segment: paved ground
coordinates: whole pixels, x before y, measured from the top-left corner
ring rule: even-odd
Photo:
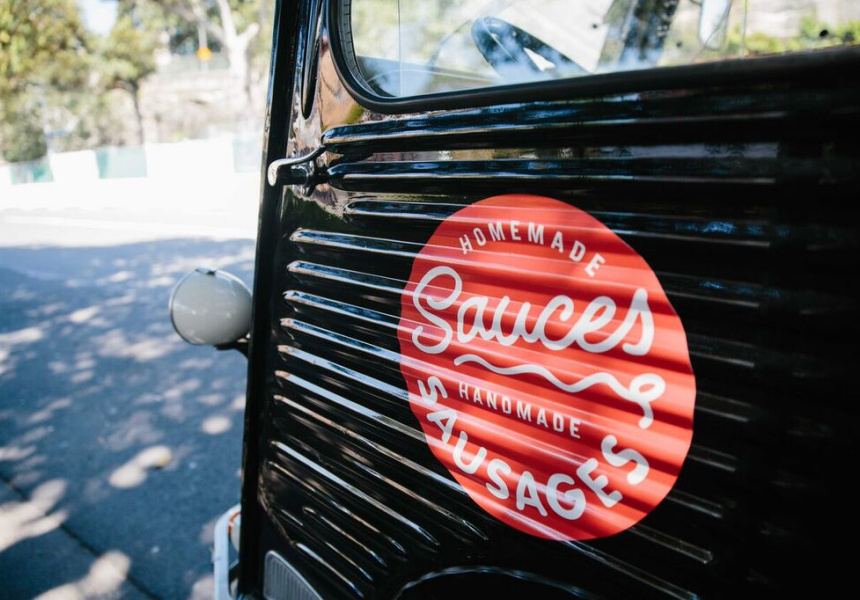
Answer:
[[[50,184],[0,190],[0,598],[50,597],[55,598],[209,598],[212,594],[210,554],[213,528],[219,514],[238,501],[246,359],[237,353],[187,346],[172,331],[166,309],[170,290],[179,277],[199,264],[225,268],[251,284],[257,187],[250,179],[211,187],[194,198],[136,180],[87,191],[58,189]]]

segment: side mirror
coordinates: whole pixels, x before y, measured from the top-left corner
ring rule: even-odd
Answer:
[[[213,345],[220,349],[235,348],[245,353],[246,339],[250,329],[252,300],[250,291],[241,280],[231,274],[214,269],[198,268],[181,279],[170,296],[169,310],[174,330],[187,342],[197,345]]]
[[[712,50],[719,50],[725,42],[731,4],[732,0],[701,0],[701,4],[698,31],[699,42],[705,47]]]

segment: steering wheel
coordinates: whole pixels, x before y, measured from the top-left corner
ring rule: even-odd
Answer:
[[[478,50],[493,69],[506,80],[521,81],[567,77],[587,74],[586,70],[577,63],[536,37],[502,19],[495,17],[482,17],[475,20],[471,30],[471,36]],[[553,69],[542,69],[529,55],[526,50],[538,55],[553,65]]]

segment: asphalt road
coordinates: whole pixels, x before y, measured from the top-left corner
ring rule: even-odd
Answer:
[[[57,598],[207,598],[212,596],[211,555],[213,527],[220,514],[238,501],[246,362],[240,354],[187,345],[173,333],[166,310],[173,284],[187,271],[202,264],[227,269],[250,285],[253,273],[253,224],[256,208],[256,186],[248,186],[244,204],[221,203],[218,210],[165,211],[166,203],[149,209],[81,206],[5,202],[0,192],[0,598],[52,597]]]

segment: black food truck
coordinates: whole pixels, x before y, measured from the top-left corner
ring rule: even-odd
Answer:
[[[222,517],[216,536],[215,569],[218,598],[671,598],[826,595],[850,578],[855,522],[850,512],[857,448],[856,362],[860,165],[860,3],[840,0],[281,0],[276,7],[253,295],[227,274],[200,269],[178,285],[170,305],[175,327],[189,341],[239,349],[249,357],[241,503]]]

